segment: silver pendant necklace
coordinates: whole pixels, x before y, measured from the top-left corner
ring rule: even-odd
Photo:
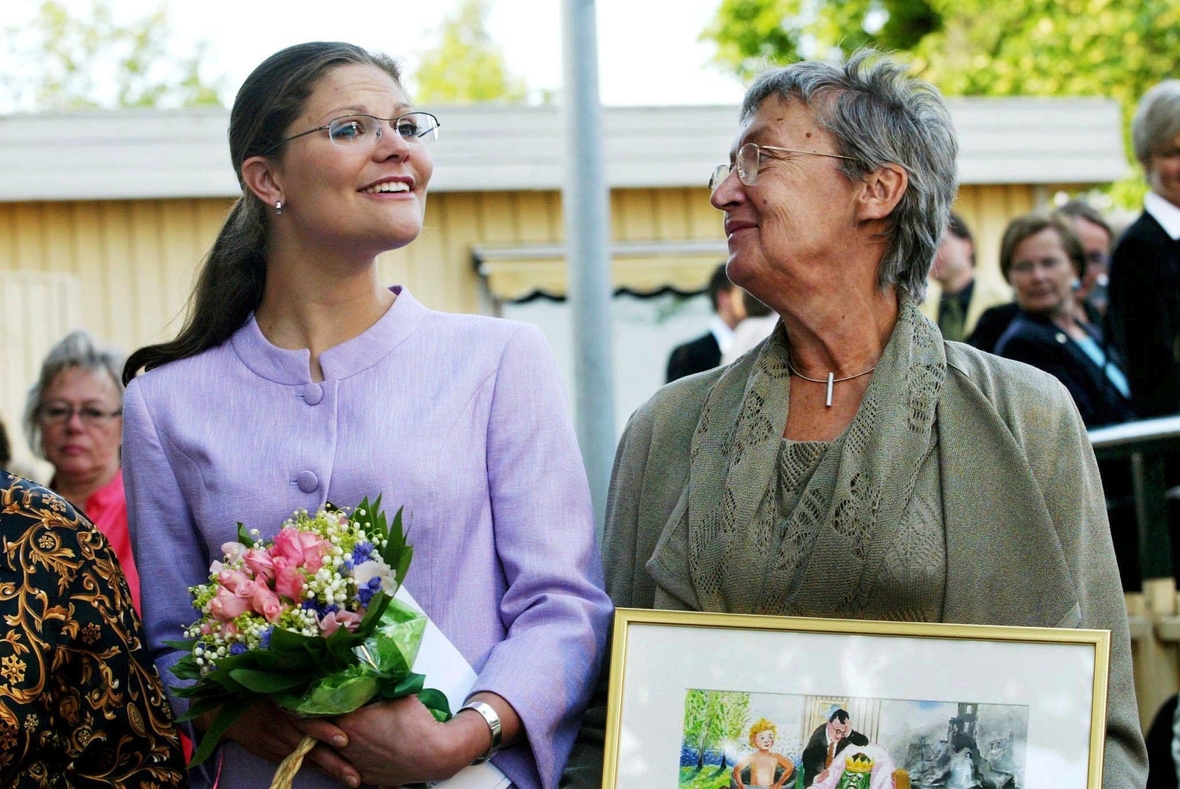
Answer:
[[[826,398],[825,403],[826,407],[831,407],[833,403],[833,392],[834,384],[847,381],[864,376],[874,371],[877,365],[859,373],[841,378],[835,378],[834,372],[829,372],[826,379],[818,379],[809,377],[803,374],[793,367],[792,364],[788,358],[787,365],[790,373],[806,381],[822,384],[826,384]]]

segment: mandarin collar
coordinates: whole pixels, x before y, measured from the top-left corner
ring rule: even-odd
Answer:
[[[413,298],[407,288],[394,286],[389,289],[396,295],[395,301],[383,316],[361,334],[321,353],[320,362],[325,381],[340,380],[372,367],[413,333],[429,311]],[[257,324],[255,317],[252,313],[246,323],[229,340],[235,352],[245,365],[258,376],[285,385],[302,385],[310,383],[310,349],[289,350],[276,347],[265,338]]]

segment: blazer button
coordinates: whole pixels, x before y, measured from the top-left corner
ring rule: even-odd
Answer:
[[[312,383],[304,386],[303,397],[305,403],[311,406],[319,405],[323,398],[323,388],[318,384]]]
[[[1063,344],[1067,343],[1067,338],[1065,334],[1059,331],[1055,336],[1055,338],[1059,343]]]
[[[318,486],[318,478],[316,474],[309,470],[305,470],[298,473],[296,480],[297,485],[302,492],[307,493],[313,492]]]

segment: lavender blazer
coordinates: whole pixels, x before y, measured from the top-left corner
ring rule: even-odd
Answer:
[[[269,537],[296,508],[316,509],[328,501],[343,507],[382,493],[387,514],[403,504],[415,555],[405,585],[480,676],[473,691],[493,690],[512,704],[524,723],[528,742],[501,752],[493,761],[520,787],[556,787],[601,661],[612,605],[603,590],[588,489],[557,368],[542,335],[535,327],[502,320],[434,312],[397,287],[398,298],[385,316],[361,335],[320,355],[324,382],[310,382],[308,352],[277,349],[263,337],[253,318],[222,346],[148,372],[132,382],[126,391],[123,454],[129,521],[140,571],[146,632],[162,678],[175,681],[168,670],[181,655],[165,645],[196,619],[187,587],[207,581],[209,564],[235,534],[237,520]],[[275,767],[229,742],[221,748],[220,787],[268,786]],[[339,786],[321,774],[308,771],[295,782],[298,787]],[[195,787],[210,776],[193,774]]]

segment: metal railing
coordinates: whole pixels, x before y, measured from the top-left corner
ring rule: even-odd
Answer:
[[[1164,455],[1174,452],[1180,453],[1180,414],[1110,426],[1089,431],[1089,437],[1098,460],[1130,459],[1138,529],[1139,566],[1142,579],[1173,578],[1173,572],[1167,509],[1168,490],[1164,473]]]
[[[1168,521],[1168,494],[1164,471],[1165,457],[1180,452],[1180,415],[1099,428],[1088,432],[1096,457],[1101,460],[1130,460],[1137,529],[1139,577],[1142,591],[1125,593],[1132,646],[1133,673],[1141,724],[1146,730],[1162,704],[1180,689],[1180,617],[1172,562],[1171,539]]]

